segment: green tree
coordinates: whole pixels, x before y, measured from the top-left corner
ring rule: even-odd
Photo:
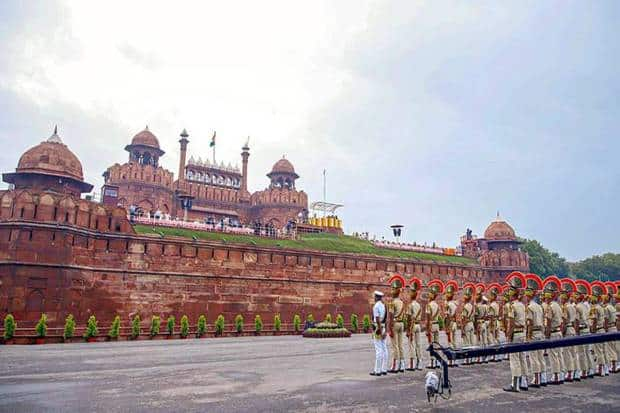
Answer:
[[[620,280],[620,254],[607,253],[600,256],[596,255],[578,262],[571,265],[571,275],[577,278],[581,278],[589,280],[596,280],[609,281]]]
[[[205,335],[206,334],[207,326],[206,317],[204,314],[199,316],[197,324],[197,337],[201,337]]]
[[[65,321],[65,325],[63,335],[63,337],[65,340],[73,337],[75,329],[75,322],[74,318],[72,314],[69,314],[66,319]]]
[[[362,320],[363,327],[363,331],[365,332],[369,332],[371,328],[371,320],[369,315],[367,314],[366,313],[363,317],[363,322]]]
[[[175,334],[174,333],[175,321],[175,317],[172,315],[170,315],[167,320],[167,331],[169,335]]]
[[[280,314],[275,314],[274,319],[274,329],[277,333],[278,332],[281,330],[281,319]]]
[[[11,314],[7,314],[9,315],[5,316],[4,323],[4,336],[5,340],[8,340],[13,338],[17,325],[15,321],[14,316]]]
[[[40,319],[36,325],[35,328],[36,334],[37,332],[37,337],[38,337],[42,338],[46,336],[47,328],[47,318],[46,314],[43,313]]]
[[[136,340],[139,336],[141,332],[141,328],[140,324],[141,322],[140,317],[137,313],[136,315],[132,321],[132,330],[131,337]]]
[[[217,336],[221,336],[223,334],[225,325],[225,319],[224,317],[221,313],[217,318],[215,324],[215,332]]]
[[[263,323],[260,315],[257,315],[256,314],[254,324],[255,322],[255,331],[256,333],[260,333],[261,332],[263,327]]]
[[[183,338],[187,337],[189,333],[189,322],[188,317],[187,315],[183,315],[181,319],[180,326],[181,324],[181,329],[180,333]]]
[[[353,314],[352,313],[350,323],[351,321],[351,327],[353,332],[357,332],[358,328],[358,318],[357,314]]]
[[[295,332],[299,332],[301,328],[301,317],[298,315],[300,314],[295,314],[293,320],[294,330]]]
[[[115,339],[118,338],[120,331],[120,316],[117,315],[114,319],[109,330],[108,335],[111,339]]]
[[[344,316],[343,318],[342,314],[337,314],[336,321],[336,325],[337,323],[338,328],[344,328]]]
[[[88,320],[87,323],[87,327],[84,334],[84,338],[90,338],[95,337],[98,333],[97,321],[95,316],[91,315]]]
[[[522,239],[521,249],[529,254],[530,271],[541,276],[543,278],[548,276],[554,274],[560,277],[568,277],[570,270],[569,265],[563,257],[560,257],[558,253],[550,251],[535,240]]]
[[[152,319],[150,333],[151,337],[157,336],[159,334],[160,330],[161,320],[159,316],[152,315]]]
[[[234,322],[235,324],[235,330],[237,333],[241,333],[243,330],[244,319],[242,315],[240,314],[238,314],[235,318]]]

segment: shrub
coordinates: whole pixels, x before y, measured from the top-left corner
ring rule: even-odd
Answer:
[[[371,327],[371,323],[370,316],[367,314],[366,313],[363,317],[363,331],[367,333],[368,332],[370,331]]]
[[[84,338],[91,338],[97,336],[98,332],[97,323],[96,317],[93,315],[91,315],[88,320],[86,329],[84,334]]]
[[[189,322],[188,317],[187,315],[183,315],[181,319],[181,330],[180,332],[182,337],[184,338],[188,336],[189,332]]]
[[[260,333],[261,332],[263,327],[263,323],[260,315],[256,315],[255,318],[254,322],[255,326],[255,331],[256,333]]]
[[[42,338],[46,336],[47,328],[47,318],[46,314],[43,313],[40,319],[36,325],[35,328],[36,334],[37,332],[37,337],[38,337]]]
[[[235,318],[235,322],[234,320],[235,326],[235,330],[237,333],[241,333],[243,330],[243,326],[244,320],[242,315],[238,314]]]
[[[140,317],[137,313],[136,315],[132,321],[132,326],[131,337],[136,340],[141,333],[140,321],[141,323]]]
[[[171,315],[166,322],[166,331],[168,331],[168,334],[173,335],[174,333],[174,325],[176,321],[176,320],[173,315]]]
[[[274,317],[274,329],[277,333],[278,332],[281,330],[281,319],[280,314],[276,314]]]
[[[344,328],[344,319],[342,315],[343,314],[338,314],[336,318],[336,324],[337,324],[339,328]]]
[[[152,316],[150,332],[151,337],[153,337],[159,334],[160,330],[161,320],[159,316]]]
[[[326,314],[324,321],[330,323],[332,322],[332,318],[331,314],[327,313],[329,314]]]
[[[4,323],[4,336],[5,340],[8,340],[14,337],[15,332],[17,325],[14,318],[13,314],[9,314],[5,316]]]
[[[120,333],[120,316],[117,315],[114,319],[109,330],[108,335],[111,339],[117,339]]]
[[[358,318],[357,314],[352,314],[350,319],[352,331],[357,332],[358,328]]]
[[[66,319],[64,328],[63,337],[65,340],[73,337],[74,336],[75,326],[75,322],[74,318],[72,314],[69,314]]]
[[[334,329],[339,328],[337,324],[328,322],[320,322],[322,323],[317,323],[311,328],[320,329]]]
[[[314,323],[312,322],[314,322],[314,318],[312,313],[308,314],[306,318],[306,322]]]
[[[328,329],[314,328],[310,328],[305,330],[302,337],[311,338],[327,338],[346,337],[350,337],[351,333],[347,329],[343,328]]]
[[[293,320],[294,330],[295,332],[299,332],[301,328],[301,317],[297,314],[295,314]]]
[[[198,319],[197,326],[197,337],[201,337],[205,335],[206,333],[207,328],[206,317],[205,315],[200,315]]]
[[[223,334],[225,325],[225,320],[223,315],[221,313],[217,318],[215,324],[215,332],[217,336],[221,336]]]

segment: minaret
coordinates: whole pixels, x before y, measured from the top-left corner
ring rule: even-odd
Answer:
[[[242,160],[242,171],[241,194],[248,194],[247,184],[248,164],[248,159],[250,155],[249,150],[249,136],[248,139],[242,148],[242,154],[241,152]]]
[[[180,146],[180,160],[178,176],[178,181],[180,182],[185,180],[185,171],[184,173],[186,162],[186,155],[187,145],[189,141],[187,138],[189,135],[184,128],[180,135],[181,139],[179,140]]]

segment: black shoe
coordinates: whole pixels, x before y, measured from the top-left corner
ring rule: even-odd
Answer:
[[[400,371],[398,370],[388,370],[387,373],[394,374],[394,373],[398,373]]]
[[[405,370],[403,369],[401,369],[397,372],[401,373],[405,373]]]
[[[539,384],[543,387],[545,387],[549,384],[546,382],[544,383]]]
[[[523,391],[528,391],[528,387],[526,387],[520,386],[520,390]]]
[[[508,387],[504,387],[503,390],[507,392],[517,392],[519,391],[515,389],[515,388],[511,386],[506,386]]]
[[[409,371],[415,371],[415,368],[407,368],[404,370]]]
[[[539,388],[542,387],[538,384],[530,384],[529,387],[534,388]]]
[[[581,381],[581,378],[573,378],[572,381],[579,382]]]
[[[382,376],[387,375],[387,372],[382,372],[380,373]]]
[[[370,372],[369,375],[374,376],[381,376],[381,373]]]

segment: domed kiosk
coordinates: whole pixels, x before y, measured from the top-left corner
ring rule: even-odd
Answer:
[[[69,194],[79,198],[81,193],[90,192],[94,187],[84,181],[82,165],[77,156],[70,151],[59,136],[55,127],[53,134],[46,140],[26,151],[20,158],[15,173],[3,173],[3,181],[12,184],[17,189],[36,189]]]

